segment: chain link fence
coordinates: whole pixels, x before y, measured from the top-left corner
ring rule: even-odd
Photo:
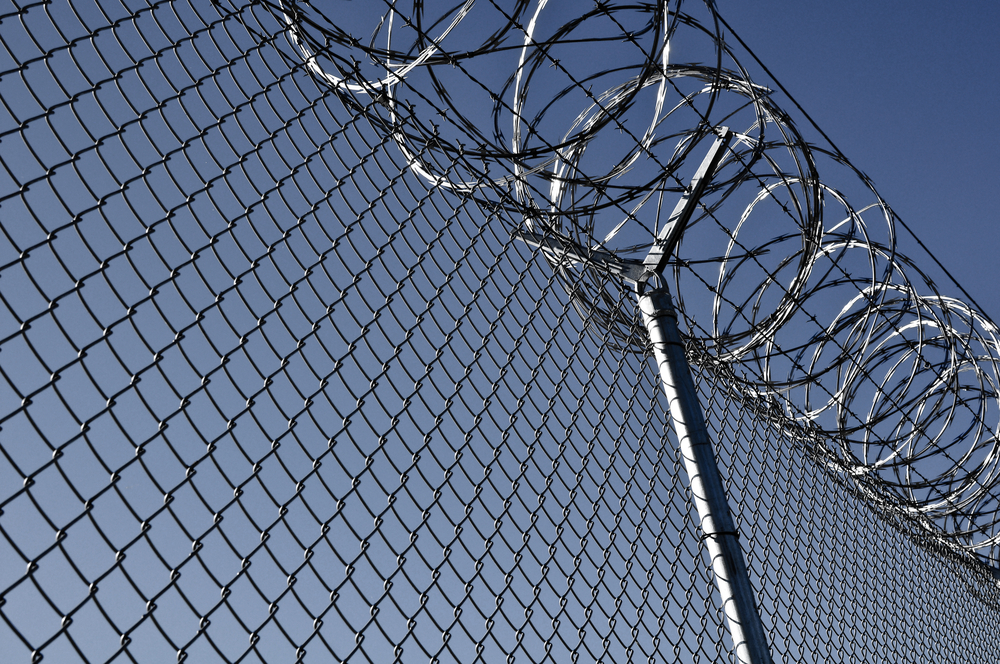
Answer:
[[[732,651],[655,367],[628,342],[642,334],[629,292],[602,282],[601,309],[621,333],[597,334],[562,273],[512,233],[524,220],[508,203],[453,184],[468,181],[471,156],[439,150],[435,134],[383,98],[338,91],[318,75],[286,6],[252,2],[45,2],[17,4],[7,0],[0,11],[0,642],[6,662],[160,662],[705,662],[730,661]],[[703,340],[694,296],[682,293],[692,332],[690,350],[775,662],[995,661],[1000,597],[991,566],[897,506],[877,478],[853,475],[824,450],[821,429],[788,415],[788,405],[760,389],[754,363],[730,362]],[[501,8],[523,34],[527,2]]]

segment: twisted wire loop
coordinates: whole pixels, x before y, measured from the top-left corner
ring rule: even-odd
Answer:
[[[996,328],[976,310],[944,294],[897,249],[891,209],[841,156],[806,143],[768,89],[751,82],[706,3],[558,3],[553,0],[350,1],[0,0],[0,653],[4,662],[719,662],[732,651],[655,372],[650,370],[632,293],[599,264],[521,242],[525,230],[588,252],[642,259],[722,124],[736,136],[667,274],[686,320],[706,417],[720,451],[775,661],[990,661],[1000,642],[1000,589],[982,560],[995,560]]]
[[[381,125],[416,172],[430,184],[495,202],[530,229],[547,231],[584,250],[611,250],[625,259],[644,257],[684,185],[687,167],[716,127],[732,126],[737,136],[677,253],[673,275],[683,314],[716,360],[751,364],[759,377],[753,389],[783,398],[788,416],[817,429],[825,455],[845,473],[877,477],[902,508],[957,546],[997,562],[1000,527],[998,516],[998,348],[995,324],[967,304],[941,293],[896,247],[892,212],[861,174],[837,155],[806,143],[767,89],[754,84],[725,42],[717,24],[682,14],[680,3],[630,4],[600,3],[575,15],[546,2],[517,3],[506,12],[487,2],[488,10],[504,14],[491,34],[480,24],[465,32],[479,6],[469,1],[433,15],[423,5],[378,7],[379,23],[367,45],[351,40],[320,11],[289,2],[281,6],[292,39],[309,71],[340,94],[382,100]],[[632,311],[614,307],[621,294],[598,267],[567,264],[551,252],[546,255],[582,316],[596,331],[640,352],[645,346]],[[618,43],[612,57],[582,58],[583,50],[605,41]],[[435,164],[466,162],[467,174],[446,179]],[[493,101],[454,100],[454,90],[471,89]],[[505,52],[499,44],[519,27],[519,47]],[[505,84],[490,87],[486,69]],[[450,136],[434,121],[446,117]],[[423,124],[423,133],[399,128]],[[481,131],[493,121],[492,137]]]

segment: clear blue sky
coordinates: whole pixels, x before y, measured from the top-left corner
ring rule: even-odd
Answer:
[[[1000,320],[1000,293],[994,285],[1000,276],[997,192],[1000,188],[1000,135],[995,124],[1000,114],[1000,3],[982,0],[947,3],[914,0],[817,2],[794,0],[718,0],[718,10],[853,163],[870,176],[881,194],[995,321]],[[904,250],[923,268],[931,263],[903,237]],[[938,283],[943,294],[960,295],[945,284]],[[797,111],[788,109],[800,123]]]

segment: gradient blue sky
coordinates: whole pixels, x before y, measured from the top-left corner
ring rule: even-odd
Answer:
[[[995,321],[1000,320],[1000,293],[995,285],[1000,274],[997,194],[1000,190],[1000,136],[995,125],[1000,111],[1000,3],[982,0],[947,3],[916,0],[814,2],[799,0],[718,0],[720,13],[855,165],[872,178],[879,192]],[[922,268],[931,264],[904,236],[904,249]],[[943,294],[960,295],[942,283],[938,284]]]

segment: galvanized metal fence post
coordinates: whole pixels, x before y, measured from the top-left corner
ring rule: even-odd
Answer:
[[[686,358],[670,293],[666,287],[641,292],[638,297],[640,310],[650,338],[653,354],[658,367],[689,480],[694,502],[697,509],[738,661],[747,664],[768,664],[772,661],[736,528],[689,366]]]

